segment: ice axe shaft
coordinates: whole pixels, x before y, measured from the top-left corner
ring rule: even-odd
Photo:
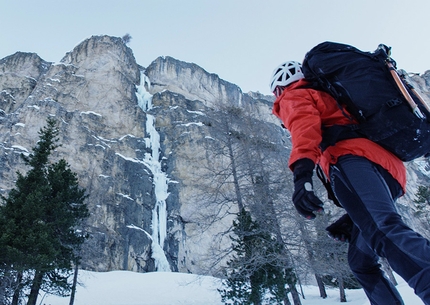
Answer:
[[[430,108],[427,103],[422,97],[416,90],[414,87],[412,87],[410,88],[420,101],[426,109],[430,112]]]
[[[388,59],[386,62],[391,74],[400,90],[404,96],[408,103],[412,109],[413,112],[418,118],[423,119],[425,118],[421,111],[407,90],[404,84],[400,78],[395,67],[393,65]]]

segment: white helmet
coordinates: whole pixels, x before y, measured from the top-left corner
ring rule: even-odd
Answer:
[[[270,85],[271,92],[274,92],[277,86],[284,87],[294,82],[304,78],[304,76],[302,72],[302,68],[300,63],[295,61],[288,61],[280,65],[273,71],[271,80]]]

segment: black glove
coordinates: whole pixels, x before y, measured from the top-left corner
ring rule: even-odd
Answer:
[[[350,242],[351,238],[351,234],[353,226],[353,223],[351,219],[347,213],[340,218],[332,224],[325,229],[329,232],[329,236],[338,241]]]
[[[293,164],[294,180],[294,191],[292,199],[295,207],[300,215],[301,215],[308,219],[313,219],[317,216],[312,212],[319,212],[323,211],[323,202],[319,198],[314,195],[313,189],[312,176],[315,165],[313,161],[307,158],[304,158],[297,161]]]

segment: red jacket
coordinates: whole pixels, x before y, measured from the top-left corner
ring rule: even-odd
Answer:
[[[388,171],[401,185],[404,191],[406,184],[406,170],[403,162],[394,155],[377,144],[365,138],[357,138],[340,141],[333,146],[330,146],[322,153],[318,146],[322,140],[321,129],[322,124],[329,126],[336,124],[350,124],[351,122],[342,112],[337,105],[335,100],[328,93],[307,88],[302,87],[307,84],[303,79],[288,86],[284,91],[280,97],[276,99],[273,108],[273,113],[282,120],[285,126],[290,132],[292,140],[292,149],[289,161],[289,166],[299,159],[308,158],[319,164],[328,177],[329,164],[335,164],[339,156],[350,154],[364,157],[371,161],[380,165]]]

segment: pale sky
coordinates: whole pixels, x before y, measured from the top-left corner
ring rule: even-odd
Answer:
[[[236,84],[245,92],[255,91],[270,95],[268,83],[272,72],[277,65],[288,60],[301,61],[307,51],[317,44],[327,40],[351,44],[365,51],[373,51],[380,42],[392,47],[392,57],[397,61],[398,67],[414,73],[423,73],[430,68],[430,0],[211,0],[17,0],[0,0],[0,59],[19,51],[36,53],[46,61],[59,62],[64,55],[84,40],[94,35],[108,35],[121,37],[128,32],[133,38],[129,44],[139,65],[146,67],[159,56],[171,56],[179,60],[193,63],[229,82]]]

